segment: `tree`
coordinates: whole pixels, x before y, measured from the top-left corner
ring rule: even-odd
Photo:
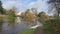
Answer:
[[[42,12],[39,13],[38,16],[39,17],[46,14],[46,13],[42,11]]]
[[[25,13],[23,20],[28,22],[32,22],[34,20],[35,16],[31,13],[29,9],[27,9],[27,11]]]
[[[37,9],[35,8],[31,8],[31,9],[33,13],[33,14],[37,16]]]
[[[48,5],[49,3],[51,8],[48,10],[52,10],[55,9],[57,14],[57,17],[59,17],[60,11],[60,0],[49,0],[48,3]]]
[[[15,16],[15,12],[16,10],[13,6],[13,8],[7,11],[7,14],[10,16]]]
[[[27,9],[25,13],[26,15],[29,11],[30,13],[30,9]]]
[[[38,15],[40,23],[41,22],[43,22],[49,18],[48,15],[47,16],[45,12],[40,12]]]
[[[4,14],[6,12],[2,11],[4,10],[2,6],[2,2],[0,0],[0,14]]]

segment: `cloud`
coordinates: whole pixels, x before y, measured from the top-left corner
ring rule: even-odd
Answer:
[[[25,11],[28,7],[28,5],[26,4],[28,1],[29,0],[22,1],[24,0],[7,0],[9,1],[5,0],[7,1],[2,0],[3,4],[2,6],[4,6],[2,7],[8,10],[12,8],[13,7],[17,8],[18,11]],[[23,2],[24,2],[24,3],[23,4]]]
[[[46,7],[43,6],[45,6],[45,2],[44,2],[41,0],[37,0],[36,2],[32,2],[29,4],[29,8],[37,8],[42,10]]]
[[[2,6],[4,7],[2,8],[9,9],[11,9],[14,5],[14,7],[18,7],[19,6],[23,4],[21,4],[17,1],[6,1],[8,2],[4,2]]]
[[[41,6],[42,2],[41,0],[37,0],[36,2],[29,3],[31,4],[28,6],[33,7],[37,7]]]
[[[45,12],[46,8],[46,4],[44,0],[44,2],[41,0],[34,1],[30,0],[9,0],[4,2],[3,3],[3,8],[7,9],[11,9],[14,5],[19,11],[24,11],[31,8],[38,8],[38,11],[40,11],[44,10]],[[29,3],[29,1],[30,1],[30,2]]]

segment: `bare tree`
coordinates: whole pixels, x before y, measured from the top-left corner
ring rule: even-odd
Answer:
[[[48,3],[49,4],[50,4],[49,8],[50,6],[49,11],[52,11],[54,8],[56,10],[57,16],[58,17],[59,17],[60,11],[60,0],[49,0]]]
[[[33,13],[33,14],[37,16],[37,9],[35,8],[31,8],[31,9]]]

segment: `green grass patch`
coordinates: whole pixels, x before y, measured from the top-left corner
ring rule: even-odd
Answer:
[[[43,23],[44,25],[45,30],[46,34],[60,34],[60,18],[55,18],[57,19],[50,19],[46,21]]]
[[[30,29],[32,30],[28,30],[20,33],[21,34],[33,34],[35,30],[36,29]]]
[[[15,16],[0,16],[0,20],[2,20],[6,19],[10,22],[16,21],[15,20]]]

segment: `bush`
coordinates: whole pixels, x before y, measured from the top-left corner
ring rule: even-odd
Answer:
[[[60,34],[60,17],[59,19],[57,18],[55,19],[50,19],[46,21],[42,24],[44,24],[45,31],[46,29],[46,34]]]

